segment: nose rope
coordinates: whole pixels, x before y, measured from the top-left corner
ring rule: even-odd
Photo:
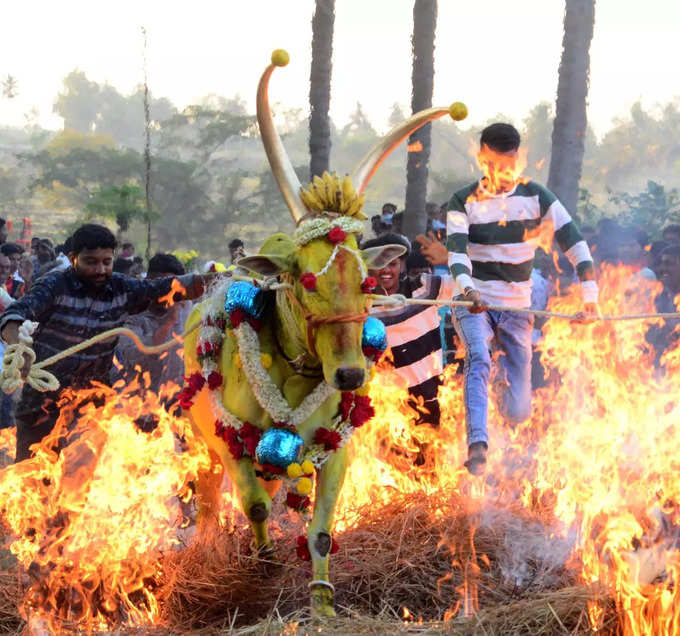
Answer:
[[[306,324],[307,338],[310,351],[315,358],[320,359],[316,350],[316,331],[319,326],[331,324],[356,323],[364,323],[369,315],[367,310],[362,313],[353,313],[339,314],[332,316],[318,316],[307,311],[298,298],[293,293],[291,289],[284,290],[291,301],[302,311]]]

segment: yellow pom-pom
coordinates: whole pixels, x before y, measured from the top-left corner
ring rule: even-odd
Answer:
[[[266,354],[261,354],[260,359],[261,359],[261,363],[264,369],[268,369],[271,367],[272,363],[272,359],[271,355],[264,353]]]
[[[241,368],[241,361],[240,356],[238,353],[234,353],[233,357],[233,361],[237,368]]]
[[[301,469],[304,474],[313,474],[314,470],[314,464],[309,460],[304,460],[301,465]]]
[[[283,49],[277,49],[273,51],[271,57],[271,61],[273,65],[281,67],[285,66],[289,63],[290,57],[287,51]]]
[[[215,272],[219,273],[223,273],[227,271],[226,267],[223,263],[217,262],[214,264],[214,268]]]
[[[302,477],[303,473],[302,467],[297,463],[290,463],[287,468],[287,474],[289,478],[294,479]]]
[[[466,118],[468,114],[468,110],[466,105],[461,102],[454,102],[449,109],[449,113],[452,119],[456,121],[460,121]]]
[[[302,495],[307,495],[311,493],[312,483],[311,478],[303,477],[298,480],[297,487],[297,492]]]

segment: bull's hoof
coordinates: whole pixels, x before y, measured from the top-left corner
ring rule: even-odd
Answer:
[[[319,618],[331,618],[335,617],[334,602],[334,593],[331,584],[315,583],[310,584],[311,596],[311,611],[313,616]]]

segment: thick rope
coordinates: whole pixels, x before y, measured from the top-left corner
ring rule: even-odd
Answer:
[[[119,336],[126,336],[132,339],[139,351],[145,354],[158,354],[170,349],[181,341],[174,338],[164,343],[153,346],[148,346],[144,344],[136,333],[129,329],[121,327],[109,330],[62,351],[34,365],[36,356],[31,346],[32,340],[31,335],[38,324],[24,321],[19,330],[19,343],[7,347],[4,358],[2,371],[0,375],[0,390],[8,394],[14,391],[26,382],[38,392],[56,391],[60,386],[59,382],[56,377],[44,369],[95,344]],[[21,371],[25,363],[24,353],[30,358],[31,364],[29,372],[25,380],[22,378]],[[200,327],[200,322],[181,335],[181,340]]]
[[[0,374],[0,389],[5,393],[10,394],[26,382],[34,389],[41,392],[58,390],[60,384],[56,377],[44,369],[95,344],[119,336],[126,336],[132,339],[139,351],[149,355],[158,354],[170,349],[191,333],[200,327],[199,323],[187,331],[178,339],[174,338],[164,343],[153,346],[146,346],[135,332],[123,327],[109,330],[62,351],[34,365],[36,355],[32,348],[32,334],[38,324],[25,320],[19,328],[19,343],[10,345],[6,349]],[[288,296],[302,308],[307,322],[308,338],[313,349],[316,329],[319,325],[326,324],[350,322],[363,322],[367,314],[345,314],[327,317],[320,317],[307,313],[292,292],[292,286],[284,283],[278,283],[275,278],[258,281],[252,278],[236,275],[234,279],[258,283],[263,289],[276,290],[285,290]],[[455,306],[470,307],[474,304],[470,301],[414,299],[398,294],[388,296],[372,294],[374,305],[400,307],[410,305]],[[619,315],[615,316],[607,315],[587,316],[588,321],[612,321],[670,319],[680,319],[680,312]],[[493,305],[488,305],[487,309],[571,320],[583,319],[583,315],[561,313],[542,310]],[[25,363],[25,355],[30,359],[30,369],[25,381],[21,373]]]
[[[373,294],[372,297],[374,306],[387,306],[402,307],[406,305],[419,305],[452,306],[470,307],[474,304],[470,301],[416,299],[408,298],[400,294],[395,294],[388,296]],[[503,311],[526,314],[551,318],[558,318],[572,320],[578,320],[584,317],[579,314],[569,314],[533,309],[494,305],[486,305],[487,309],[499,311]],[[601,321],[613,321],[659,319],[680,319],[680,312],[673,313],[654,313],[621,315],[617,316],[599,315],[588,316],[586,320]]]

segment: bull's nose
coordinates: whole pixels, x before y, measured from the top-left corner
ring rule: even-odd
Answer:
[[[335,374],[335,386],[340,390],[345,391],[349,391],[357,389],[363,384],[364,378],[364,370],[356,367],[340,367]]]

